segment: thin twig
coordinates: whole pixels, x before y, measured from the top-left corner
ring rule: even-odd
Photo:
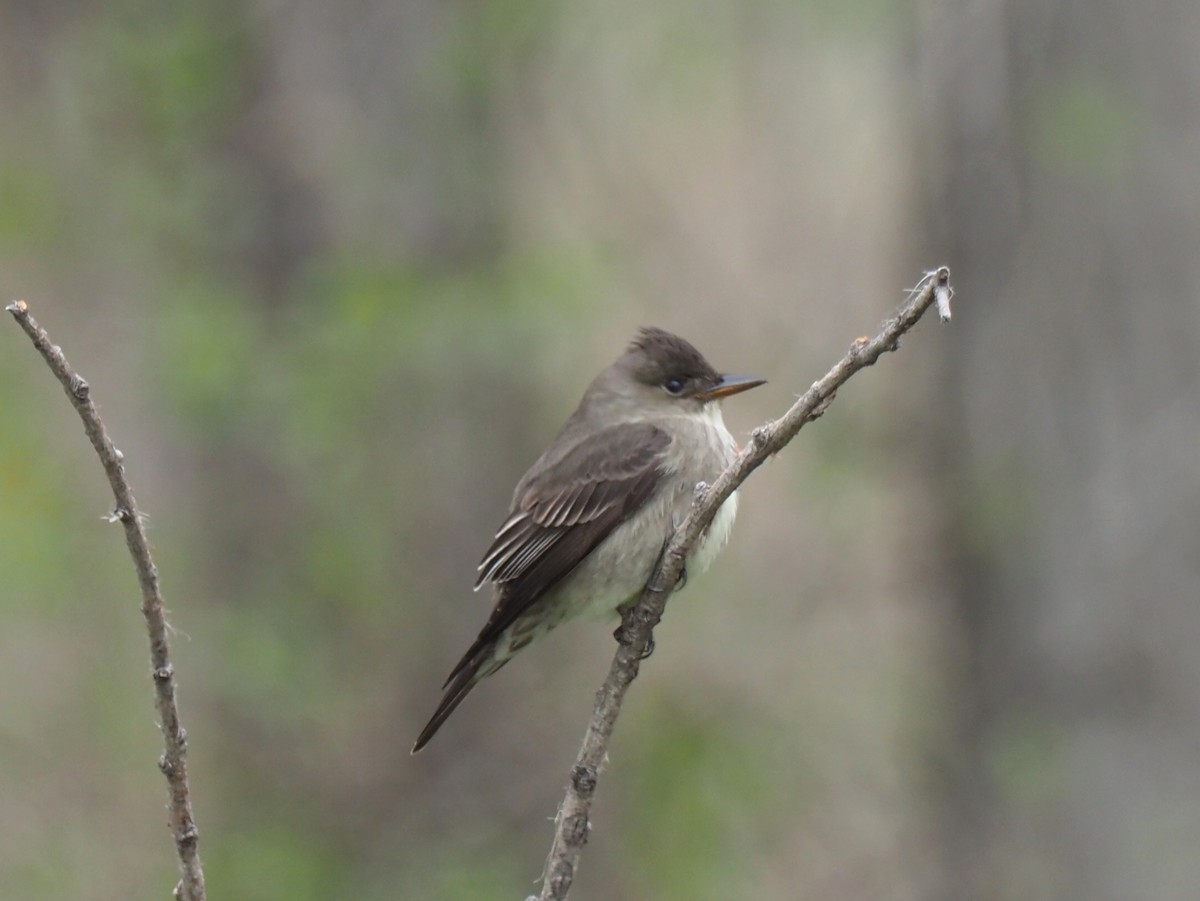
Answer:
[[[670,595],[656,587],[676,584],[690,549],[713,518],[717,509],[757,467],[788,444],[805,424],[820,416],[833,400],[836,390],[856,372],[875,363],[883,353],[898,349],[900,336],[911,329],[935,300],[943,321],[949,320],[951,291],[948,267],[926,273],[896,316],[886,321],[874,339],[858,338],[839,362],[805,392],[783,416],[754,430],[747,446],[711,486],[698,486],[697,496],[687,517],[675,530],[647,587],[636,605],[624,615],[619,645],[606,680],[597,693],[594,709],[558,813],[554,840],[545,866],[540,901],[566,901],[590,830],[589,814],[599,774],[626,691],[637,674],[639,666]]]
[[[124,473],[121,453],[112,443],[91,399],[89,384],[73,370],[58,346],[52,344],[46,332],[29,313],[25,301],[16,301],[6,307],[29,337],[63,387],[83,422],[84,429],[103,465],[115,498],[115,506],[109,521],[122,523],[141,589],[142,599],[141,608],[149,634],[151,674],[155,689],[157,713],[164,739],[164,751],[159,760],[159,767],[166,778],[169,796],[168,821],[179,859],[181,878],[174,891],[175,897],[184,901],[204,901],[206,892],[203,872],[198,852],[198,831],[193,817],[186,770],[186,733],[181,724],[176,703],[174,673],[169,654],[168,629],[156,571],[140,513]]]

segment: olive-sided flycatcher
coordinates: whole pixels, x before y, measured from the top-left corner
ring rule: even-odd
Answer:
[[[645,328],[618,359],[595,378],[557,437],[517,484],[509,512],[478,568],[477,589],[491,582],[495,604],[484,628],[445,681],[442,701],[413,746],[413,754],[425,745],[478,681],[502,668],[516,653],[569,618],[585,614],[606,617],[635,603],[647,582],[667,541],[691,508],[697,482],[713,482],[735,457],[737,447],[721,416],[719,399],[764,384],[762,379],[719,374],[690,342],[658,328]],[[703,571],[726,541],[737,507],[736,493],[726,500],[686,561],[688,573]]]

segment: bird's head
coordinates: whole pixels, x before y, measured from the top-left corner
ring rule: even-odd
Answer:
[[[614,368],[618,378],[626,382],[623,387],[630,391],[644,408],[661,410],[696,409],[710,403],[764,384],[765,379],[719,373],[690,342],[660,328],[648,327],[641,330]]]

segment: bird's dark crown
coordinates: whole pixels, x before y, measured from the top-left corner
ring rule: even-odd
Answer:
[[[686,385],[695,389],[712,387],[720,378],[719,373],[689,341],[657,327],[646,327],[641,329],[630,346],[630,351],[639,357],[634,368],[634,376],[643,383],[660,386],[672,379],[677,379]]]

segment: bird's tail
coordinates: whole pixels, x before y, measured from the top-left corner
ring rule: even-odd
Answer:
[[[445,684],[443,697],[432,717],[421,732],[409,753],[416,754],[425,746],[476,684],[484,678],[499,669],[505,661],[496,661],[493,657],[494,644],[481,644],[477,642],[460,661]]]

